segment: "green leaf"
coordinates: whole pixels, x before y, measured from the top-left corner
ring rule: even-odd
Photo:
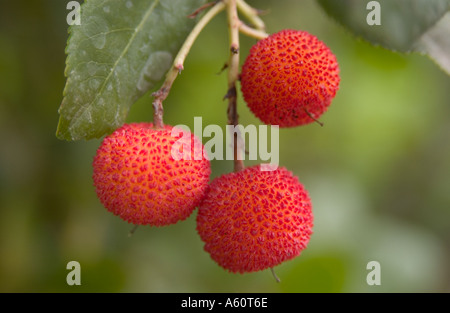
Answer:
[[[172,64],[174,57],[196,22],[187,17],[207,0],[88,0],[81,7],[81,25],[70,26],[69,31],[70,35],[66,49],[67,54],[65,75],[67,79],[59,112],[60,116],[57,132],[58,139],[75,140],[99,138],[113,131],[124,123],[131,106],[158,82],[162,79]]]
[[[367,21],[368,15],[375,11],[373,6],[368,6],[369,0],[317,0],[328,14],[356,35],[361,37],[375,45],[380,45],[388,49],[401,52],[418,52],[427,54],[450,75],[450,0],[385,0],[371,1],[380,3],[380,19],[381,25],[370,25]]]

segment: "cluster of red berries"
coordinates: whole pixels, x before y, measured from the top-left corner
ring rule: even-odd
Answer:
[[[98,150],[93,163],[93,179],[98,197],[106,209],[130,223],[141,225],[164,226],[186,219],[198,207],[197,230],[205,245],[205,249],[220,266],[232,272],[251,272],[271,268],[298,255],[307,245],[313,228],[313,217],[310,198],[304,187],[293,174],[283,167],[273,171],[262,171],[259,166],[250,167],[238,172],[224,175],[209,182],[211,170],[210,163],[202,149],[194,149],[195,145],[201,145],[200,140],[193,135],[187,136],[192,152],[202,154],[185,160],[174,160],[172,151],[174,143],[186,137],[184,132],[177,132],[180,137],[172,136],[172,126],[159,129],[148,123],[124,125],[106,138]],[[335,57],[327,47],[315,37],[303,31],[284,30],[258,42],[251,50],[242,68],[241,85],[244,98],[250,108],[264,123],[286,127],[298,126],[316,121],[326,110],[335,95],[339,85],[339,68]]]

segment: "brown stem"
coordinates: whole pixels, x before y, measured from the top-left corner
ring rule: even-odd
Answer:
[[[175,80],[179,73],[183,69],[176,66],[173,66],[167,74],[166,79],[161,88],[157,91],[152,94],[154,98],[153,102],[154,116],[154,125],[156,129],[164,129],[163,115],[164,113],[163,102],[167,97]]]
[[[164,111],[163,106],[163,102],[168,96],[174,82],[176,78],[183,69],[183,64],[177,64],[172,67],[166,75],[166,79],[161,88],[157,91],[152,94],[154,98],[153,102],[154,116],[154,125],[156,129],[164,129],[163,117]]]
[[[238,16],[236,0],[228,0],[227,10],[230,33],[230,59],[228,63],[229,68],[228,79],[228,91],[226,97],[228,100],[228,124],[236,127],[239,123],[239,116],[237,112],[237,91],[236,84],[239,79],[239,62],[240,58],[239,27],[241,23]],[[240,153],[242,148],[239,143],[241,138],[238,137],[238,133],[234,131],[234,139],[233,143],[234,155],[234,171],[239,172],[245,168],[243,160],[239,160]]]
[[[237,110],[237,93],[236,86],[234,83],[228,91],[225,97],[229,102],[227,111],[228,119],[228,125],[234,126],[234,129],[238,125],[239,117]],[[241,147],[239,143],[241,138],[239,138],[239,133],[234,130],[233,136],[234,136],[233,141],[233,148],[234,172],[238,172],[244,169],[245,167],[243,160],[239,160],[240,152]]]
[[[154,123],[154,127],[157,129],[164,129],[163,115],[164,111],[163,106],[163,102],[162,98],[158,97],[155,97],[155,100],[153,101],[154,117],[153,119]]]

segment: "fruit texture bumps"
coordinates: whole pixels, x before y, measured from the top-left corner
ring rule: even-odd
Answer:
[[[138,225],[162,226],[172,224],[187,218],[204,197],[208,187],[210,171],[210,164],[208,159],[204,158],[202,144],[193,134],[172,136],[172,126],[167,126],[161,130],[154,129],[152,124],[148,123],[126,124],[104,139],[94,158],[93,165],[93,179],[98,197],[107,210],[119,216],[125,221]],[[172,155],[172,148],[176,141],[181,147],[184,140],[191,148],[192,155],[176,161]]]
[[[264,172],[260,170],[260,166],[253,166],[236,173],[231,173],[217,178],[211,183],[209,192],[200,206],[197,217],[197,231],[205,244],[204,248],[219,265],[231,272],[252,272],[270,268],[299,255],[301,251],[305,249],[312,233],[313,217],[310,199],[304,187],[292,173],[283,168],[270,172]]]
[[[326,45],[314,36],[304,31],[284,30],[260,41],[252,47],[248,56],[242,67],[241,78],[241,88],[245,101],[253,113],[265,124],[276,125],[283,127],[293,127],[311,123],[315,121],[327,110],[339,87],[340,80],[338,63],[336,57]]]

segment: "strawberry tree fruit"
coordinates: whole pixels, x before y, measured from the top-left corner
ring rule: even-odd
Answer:
[[[93,162],[93,180],[98,197],[107,210],[113,213],[129,223],[140,225],[162,226],[176,223],[189,217],[193,211],[203,199],[208,188],[210,172],[210,161],[205,157],[203,146],[199,139],[192,134],[180,131],[174,137],[173,126],[166,126],[162,129],[155,129],[151,123],[134,123],[124,125],[105,138],[98,149]]]
[[[306,248],[312,233],[313,219],[311,202],[307,192],[304,187],[293,174],[284,168],[279,168],[274,171],[261,171],[260,165],[247,168],[239,172],[227,174],[213,180],[209,190],[198,211],[197,220],[197,231],[205,244],[204,248],[220,266],[234,273],[241,273],[258,271],[273,267],[285,261],[296,257]]]
[[[244,99],[252,112],[265,124],[276,125],[283,127],[293,127],[308,124],[316,121],[327,110],[339,87],[340,80],[338,63],[336,57],[326,45],[308,32],[292,30],[283,30],[259,41],[251,49],[243,65],[241,73],[241,88]]]

